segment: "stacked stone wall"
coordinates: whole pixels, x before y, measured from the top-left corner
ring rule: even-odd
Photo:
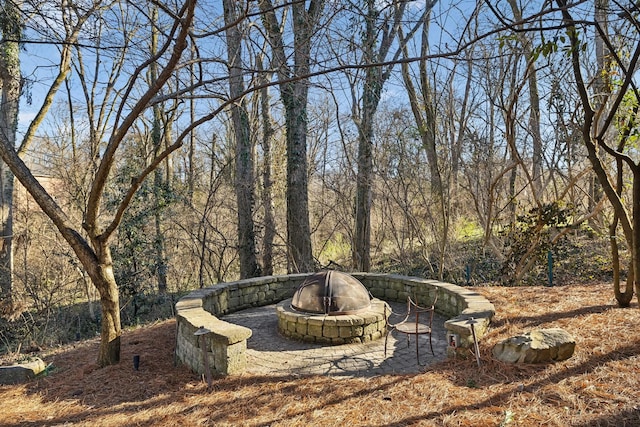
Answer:
[[[386,324],[385,317],[387,306],[385,302],[378,299],[372,299],[370,309],[352,314],[331,315],[317,314],[308,314],[297,312],[291,308],[291,298],[277,303],[276,308],[278,319],[278,331],[283,335],[292,339],[310,342],[338,345],[353,343],[363,343],[383,337],[386,330]]]

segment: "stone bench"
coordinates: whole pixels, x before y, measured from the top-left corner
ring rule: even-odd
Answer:
[[[206,349],[211,370],[220,375],[238,374],[244,371],[246,364],[246,341],[251,335],[250,329],[223,321],[216,317],[252,307],[274,304],[291,297],[295,289],[310,273],[255,278],[221,284],[194,291],[180,299],[176,305],[177,332],[176,343],[176,362],[184,364],[199,374],[204,372],[201,343],[195,333],[201,326],[211,331],[205,335]],[[478,340],[485,334],[495,310],[493,305],[479,294],[470,289],[439,281],[406,276],[371,273],[350,273],[362,282],[374,297],[386,300],[405,302],[408,295],[416,298],[419,303],[428,303],[438,295],[436,311],[450,318],[444,323],[448,334],[455,335],[460,348],[472,347],[473,341],[470,326],[467,322],[471,318],[476,319],[475,330]]]

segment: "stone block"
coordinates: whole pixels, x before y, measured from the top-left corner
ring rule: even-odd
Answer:
[[[392,289],[398,292],[405,292],[408,290],[407,289],[404,283],[400,282],[394,282],[387,283],[388,289]]]
[[[34,378],[46,369],[46,364],[39,358],[35,358],[27,362],[17,364],[8,366],[0,366],[0,385],[15,384],[22,383]]]
[[[314,343],[316,342],[316,337],[311,335],[304,335],[301,339],[303,342]]]
[[[240,306],[241,302],[241,298],[238,296],[232,296],[234,297],[229,297],[228,302],[228,304],[231,309],[235,309]]]
[[[384,295],[384,297],[393,301],[398,301],[398,291],[393,289],[386,289]]]
[[[351,326],[339,326],[339,336],[343,338],[348,338],[354,335],[353,331]]]
[[[295,325],[295,329],[296,333],[301,335],[303,336],[307,334],[307,324],[306,322],[302,323],[301,322],[297,322]]]
[[[371,335],[378,331],[377,323],[371,323],[366,325],[365,324],[363,331],[361,335]]]
[[[318,326],[323,327],[321,326],[325,323],[324,322],[323,318],[319,317],[308,317],[307,319],[307,323],[310,325]]]
[[[397,297],[399,302],[400,301],[406,301],[408,297],[412,296],[409,292],[403,291],[399,291]]]
[[[339,327],[334,324],[325,323],[323,326],[322,335],[323,337],[332,338],[338,338],[340,335]]]
[[[345,315],[340,315],[336,316],[333,316],[336,326],[342,327],[347,326],[351,326],[355,323],[355,319],[353,316]]]
[[[322,324],[318,325],[318,324],[309,323],[307,329],[309,335],[316,337],[322,337],[323,329]]]
[[[566,360],[573,355],[575,348],[575,339],[566,331],[560,328],[551,328],[534,330],[528,333],[509,338],[495,345],[493,349],[493,354],[495,358],[504,362],[513,363],[543,363]]]
[[[254,305],[259,302],[259,298],[257,293],[250,293],[248,294],[243,296],[243,300],[244,304],[250,305]]]

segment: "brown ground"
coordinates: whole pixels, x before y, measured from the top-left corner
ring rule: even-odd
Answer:
[[[590,285],[547,288],[477,288],[495,304],[497,312],[490,332],[481,343],[482,366],[478,368],[473,357],[463,360],[451,360],[432,366],[423,375],[385,376],[362,379],[337,379],[326,377],[237,376],[215,379],[210,393],[200,380],[187,370],[173,366],[175,321],[168,321],[125,332],[122,347],[122,364],[98,370],[92,363],[97,353],[97,340],[61,349],[44,358],[56,368],[49,376],[24,385],[0,386],[0,426],[61,425],[121,426],[125,425],[172,426],[214,425],[219,426],[393,426],[640,426],[640,311],[636,303],[629,309],[617,309],[609,285]],[[491,348],[498,341],[536,327],[562,327],[577,337],[576,353],[570,360],[554,364],[514,366],[491,360]],[[131,361],[134,353],[141,356],[140,370],[134,372]]]

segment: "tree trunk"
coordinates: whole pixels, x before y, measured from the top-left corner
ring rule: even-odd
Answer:
[[[107,242],[95,238],[93,242],[96,251],[94,255],[83,250],[78,251],[77,248],[84,246],[79,237],[74,240],[72,245],[81,262],[87,271],[94,285],[99,291],[101,303],[101,340],[98,358],[98,365],[103,366],[115,364],[120,361],[120,344],[121,330],[119,296],[119,290],[114,275],[110,250]]]
[[[231,114],[234,132],[236,150],[235,155],[235,187],[237,210],[238,247],[240,264],[240,279],[260,276],[260,270],[256,255],[256,243],[253,219],[254,195],[255,186],[254,179],[254,152],[251,140],[249,118],[244,99],[241,95],[245,92],[242,70],[242,36],[241,25],[238,21],[243,19],[238,9],[245,7],[243,2],[235,0],[223,0],[225,23],[227,27],[226,34],[229,71],[230,98],[238,100],[231,107]]]
[[[620,266],[619,247],[618,249],[617,234],[618,218],[614,211],[614,217],[610,227],[610,243],[612,258],[612,266],[613,276],[614,294],[619,306],[625,308],[629,306],[633,297],[634,289],[634,268],[633,263],[630,263],[625,287],[624,291],[621,287]]]
[[[632,201],[633,205],[632,212],[632,218],[633,226],[631,251],[632,253],[632,268],[630,269],[633,273],[633,281],[635,285],[636,298],[640,304],[640,166],[635,165],[632,171],[633,175],[632,196]]]
[[[526,36],[522,36],[520,40],[523,47],[524,55],[528,65],[527,71],[527,75],[530,103],[530,107],[529,130],[530,130],[533,144],[532,163],[532,178],[533,190],[536,197],[541,198],[543,186],[542,173],[543,162],[542,155],[542,137],[540,127],[540,102],[538,86],[537,73],[535,66],[535,62],[530,39]],[[522,22],[522,12],[515,0],[507,0],[513,12],[515,22]]]
[[[362,113],[360,118],[357,165],[355,219],[355,229],[353,253],[353,266],[356,271],[368,272],[370,268],[370,224],[373,175],[373,121],[379,103],[382,84],[381,79],[381,70],[377,67],[368,67],[365,72],[365,80],[363,90]],[[375,37],[373,33],[375,26],[373,18],[369,16],[366,23],[365,56],[369,56],[367,62],[373,62],[373,49],[375,42]],[[370,9],[374,6],[370,4]]]
[[[276,16],[273,4],[270,0],[261,0],[259,4],[268,40],[273,52],[272,66],[277,70],[281,98],[285,108],[285,113],[287,164],[287,186],[286,190],[287,212],[287,231],[288,271],[293,272],[309,272],[314,270],[309,219],[308,198],[307,121],[308,79],[310,68],[310,60],[311,38],[314,32],[325,2],[321,0],[311,0],[307,11],[306,2],[295,2],[291,5],[293,20],[293,53],[294,63],[292,71],[288,64],[280,24]]]
[[[153,186],[153,194],[155,207],[154,212],[154,230],[155,236],[154,240],[155,262],[155,270],[158,288],[159,293],[166,293],[167,289],[167,266],[165,248],[165,239],[162,230],[162,210],[161,206],[164,205],[163,198],[164,200],[165,184],[163,178],[163,174],[161,169],[157,169],[154,173]]]
[[[355,229],[353,249],[353,266],[356,271],[368,272],[370,269],[370,225],[371,203],[371,193],[373,169],[373,162],[372,158],[373,154],[373,133],[371,129],[367,130],[368,136],[364,135],[365,131],[364,128],[361,132],[360,140],[358,146],[358,169],[356,181]],[[371,127],[370,123],[365,126],[364,122],[362,127]]]
[[[357,119],[358,135],[358,146],[355,212],[355,229],[352,253],[352,261],[355,270],[366,272],[370,270],[370,253],[371,227],[370,223],[373,179],[374,131],[373,126],[383,88],[390,75],[391,67],[370,66],[365,69],[365,76],[363,84],[360,115]],[[393,12],[386,16],[380,25],[379,3],[373,0],[366,0],[367,12],[362,44],[364,64],[374,64],[384,62],[389,52],[391,45],[399,34],[399,26],[405,10],[405,2],[393,6]]]
[[[289,98],[285,102],[285,109],[287,134],[286,138],[287,144],[287,186],[286,190],[287,212],[287,245],[289,252],[289,272],[309,272],[314,270],[311,246],[308,201],[308,166],[306,141],[307,135],[306,88],[298,88],[298,94],[294,96],[283,95],[283,98]]]
[[[597,66],[594,76],[593,102],[595,111],[602,109],[605,105],[611,94],[611,84],[609,74],[611,59],[610,53],[604,40],[603,34],[608,34],[608,14],[610,9],[609,0],[594,0],[594,18],[602,32],[598,31],[594,31],[595,59]],[[599,178],[595,177],[590,184],[589,192],[588,207],[589,211],[593,211],[598,201],[602,196],[603,189]],[[596,215],[589,220],[589,224],[593,230],[601,230],[602,226],[602,215]],[[606,114],[599,115],[599,123],[595,124],[599,128],[602,123],[605,119]]]
[[[13,202],[14,176],[4,162],[0,162],[0,235],[2,239],[0,249],[0,301],[11,302],[13,298]]]
[[[276,229],[273,209],[272,196],[272,190],[273,184],[271,176],[271,139],[273,138],[274,132],[271,122],[269,99],[269,92],[266,84],[269,80],[264,70],[260,55],[256,59],[258,70],[258,84],[263,87],[260,91],[260,108],[263,133],[262,138],[262,150],[263,154],[262,169],[262,203],[264,211],[264,232],[262,244],[262,264],[263,274],[268,276],[273,274],[273,244],[276,233]]]
[[[529,85],[530,105],[531,103],[529,126],[533,142],[533,156],[532,173],[534,194],[542,200],[542,191],[544,186],[543,177],[542,140],[540,120],[540,103],[536,71],[534,66],[530,66],[528,79]],[[530,60],[531,55],[530,53],[526,56]]]
[[[363,87],[361,115],[359,119],[358,134],[358,147],[356,187],[355,220],[355,228],[353,250],[353,266],[356,271],[368,272],[370,268],[370,225],[373,172],[373,120],[379,104],[383,81],[380,67],[368,67],[365,71],[365,78]],[[380,56],[375,52],[376,40],[376,21],[378,14],[374,0],[367,0],[367,15],[365,19],[365,30],[363,40],[363,48],[364,64],[376,63]]]
[[[21,36],[21,27],[19,13],[20,1],[15,2],[6,2],[0,14],[0,24],[3,41],[0,45],[0,82],[1,86],[0,105],[0,131],[8,146],[15,147],[21,85],[19,46],[17,42]],[[2,240],[0,244],[0,301],[11,301],[13,292],[13,252],[12,248],[13,236],[13,203],[14,177],[8,166],[3,161],[0,165],[0,236]]]
[[[162,220],[162,209],[165,187],[162,170],[159,166],[154,172],[152,187],[153,188],[154,220],[154,231],[155,235],[153,243],[155,255],[155,271],[157,279],[158,291],[161,293],[165,293],[167,289],[166,264],[166,259],[164,247],[164,237],[161,226]],[[152,109],[153,113],[151,140],[154,156],[157,156],[162,149],[163,136],[162,125],[162,104],[155,104]],[[152,55],[156,55],[158,50],[158,31],[154,26],[151,31],[151,43],[150,50]],[[158,64],[154,62],[150,65],[149,73],[150,87],[156,84],[158,72]],[[158,21],[158,12],[157,7],[153,7],[151,12],[154,20]]]

